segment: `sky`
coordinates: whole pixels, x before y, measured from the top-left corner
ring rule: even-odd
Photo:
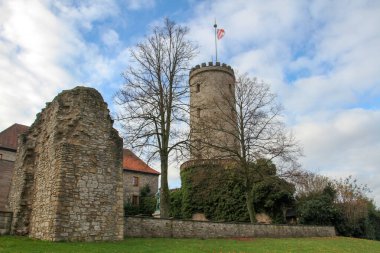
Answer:
[[[314,1],[288,0],[253,1],[149,0],[81,0],[0,0],[0,131],[15,123],[31,125],[37,113],[61,91],[82,85],[96,88],[101,92],[111,111],[116,112],[112,97],[124,82],[121,74],[130,64],[130,49],[138,42],[143,40],[153,26],[158,24],[166,17],[190,28],[189,39],[199,45],[199,55],[193,60],[192,65],[211,61],[214,51],[213,22],[216,18],[219,27],[225,29],[225,35],[218,43],[218,58],[240,72],[245,72],[269,84],[283,106],[286,125],[293,133],[303,150],[304,156],[299,159],[304,169],[334,178],[353,176],[362,184],[367,184],[372,191],[369,195],[380,206],[380,1],[344,1],[318,0]],[[169,184],[171,188],[180,187],[179,168],[174,164],[169,170]],[[158,171],[160,166],[153,165]]]

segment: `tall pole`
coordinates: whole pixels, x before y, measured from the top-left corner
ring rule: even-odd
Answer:
[[[214,25],[215,33],[215,60],[216,58],[215,62],[219,61],[218,60],[217,55],[217,29],[216,18],[215,21]]]

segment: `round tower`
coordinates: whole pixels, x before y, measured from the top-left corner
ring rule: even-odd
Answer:
[[[233,69],[229,66],[225,64],[215,63],[209,62],[207,66],[206,62],[191,69],[189,78],[190,92],[190,122],[191,134],[190,138],[191,142],[191,160],[200,159],[223,159],[232,157],[231,150],[239,151],[239,143],[236,138],[238,131],[237,132],[235,101],[235,77]]]

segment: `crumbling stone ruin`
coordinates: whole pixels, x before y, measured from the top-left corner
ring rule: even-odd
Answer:
[[[13,213],[11,232],[18,235],[27,234],[31,237],[45,240],[58,241],[64,240],[77,241],[123,240],[123,196],[122,173],[122,140],[114,128],[107,106],[99,92],[91,88],[78,87],[62,92],[37,115],[37,119],[26,133],[20,136],[18,150],[9,198],[9,206]]]

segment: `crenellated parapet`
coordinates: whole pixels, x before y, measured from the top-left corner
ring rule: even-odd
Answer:
[[[203,72],[210,71],[220,71],[225,72],[229,74],[233,77],[234,77],[234,71],[231,66],[224,63],[216,62],[217,63],[211,62],[207,62],[209,63],[202,63],[195,66],[190,70],[190,74],[189,81],[191,81],[191,78],[196,75]]]

